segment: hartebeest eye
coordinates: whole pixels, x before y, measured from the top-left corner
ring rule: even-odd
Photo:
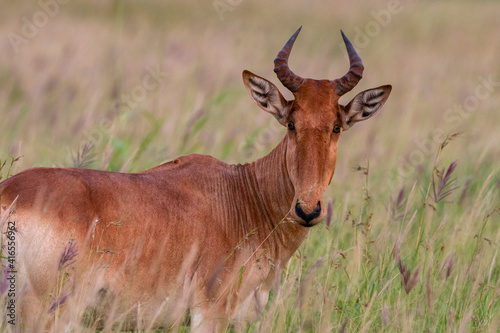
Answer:
[[[293,131],[294,129],[295,131],[295,127],[294,122],[289,122],[287,125],[288,129]]]
[[[341,128],[338,124],[335,124],[333,129],[333,133],[339,133]]]

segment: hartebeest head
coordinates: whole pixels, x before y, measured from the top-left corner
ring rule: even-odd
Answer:
[[[348,129],[357,122],[365,120],[376,114],[386,101],[391,91],[391,86],[387,85],[361,92],[346,105],[339,104],[339,98],[354,88],[362,77],[364,67],[360,58],[346,36],[341,31],[350,62],[350,69],[343,77],[333,80],[318,80],[300,77],[292,72],[288,65],[288,58],[295,40],[301,29],[299,28],[278,54],[274,61],[276,74],[283,85],[292,92],[295,98],[289,102],[284,98],[275,85],[267,80],[248,71],[243,72],[244,83],[253,101],[262,109],[271,114],[284,126],[288,128],[286,136],[286,158],[287,170],[295,191],[295,196],[290,211],[292,219],[305,226],[314,226],[324,218],[326,211],[323,201],[323,195],[334,174],[337,155],[337,149],[340,133]]]

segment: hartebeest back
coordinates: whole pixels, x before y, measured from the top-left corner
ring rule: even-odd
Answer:
[[[320,222],[325,214],[323,195],[334,174],[340,134],[358,122],[372,117],[386,101],[391,90],[389,85],[361,92],[346,106],[339,104],[339,97],[352,89],[362,77],[364,66],[352,45],[342,32],[350,63],[350,70],[337,80],[317,80],[301,77],[293,73],[288,66],[288,58],[300,28],[277,55],[274,70],[282,84],[293,93],[295,99],[287,101],[273,83],[248,71],[243,71],[243,81],[252,99],[260,108],[274,116],[287,130],[285,137],[268,155],[249,164],[229,165],[212,157],[195,154],[184,156],[146,171],[130,174],[67,168],[37,168],[24,171],[0,183],[2,219],[7,215],[16,225],[19,269],[18,274],[25,277],[28,283],[21,304],[22,325],[36,326],[53,302],[52,296],[61,266],[61,255],[71,257],[72,292],[86,288],[108,311],[127,311],[133,322],[136,306],[160,326],[174,319],[173,314],[190,310],[192,328],[200,330],[220,330],[229,323],[221,318],[231,318],[238,313],[247,316],[250,310],[257,309],[252,303],[265,305],[271,288],[282,267],[302,243],[311,227]]]

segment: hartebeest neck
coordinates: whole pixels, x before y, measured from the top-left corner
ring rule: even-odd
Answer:
[[[256,229],[256,240],[265,248],[269,250],[275,259],[286,262],[297,249],[308,234],[309,229],[291,221],[289,213],[295,194],[294,187],[289,177],[286,162],[286,156],[287,138],[285,137],[268,155],[249,164],[242,165],[240,174],[246,178],[246,183],[254,197],[251,202],[255,206],[253,211],[259,212],[260,216],[253,217],[246,228]]]

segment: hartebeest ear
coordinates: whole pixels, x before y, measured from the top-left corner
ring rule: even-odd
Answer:
[[[252,100],[262,109],[267,112],[272,114],[282,125],[285,125],[287,120],[290,108],[288,103],[274,84],[269,81],[246,70],[242,74],[244,84]]]
[[[343,129],[344,131],[350,128],[354,123],[368,119],[377,113],[385,103],[391,91],[392,87],[390,84],[375,88],[363,91],[357,95],[343,108],[345,117],[343,125]]]

